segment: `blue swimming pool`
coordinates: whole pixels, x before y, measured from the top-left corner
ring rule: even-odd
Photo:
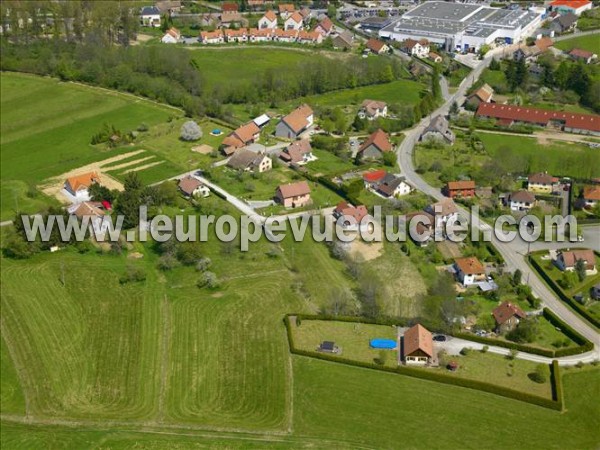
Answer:
[[[388,339],[378,338],[376,339],[372,339],[370,342],[370,346],[371,348],[380,349],[395,349],[396,347],[396,341],[391,339]]]

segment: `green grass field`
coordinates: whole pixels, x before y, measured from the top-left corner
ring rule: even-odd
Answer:
[[[581,36],[561,41],[555,43],[555,47],[562,50],[566,51],[570,51],[574,48],[584,49],[592,52],[596,54],[600,54],[600,40],[597,34],[590,34],[592,35]]]
[[[105,150],[90,145],[91,136],[98,132],[106,122],[123,131],[135,130],[142,122],[152,126],[166,121],[168,117],[181,115],[177,110],[117,93],[74,84],[66,84],[53,79],[10,73],[1,73],[1,99],[2,117],[0,143],[2,147],[0,172],[2,203],[0,215],[3,220],[11,218],[17,206],[24,212],[35,213],[43,206],[53,202],[39,193],[34,197],[27,197],[28,186],[38,184],[48,178],[90,163],[108,158],[132,150],[124,146],[114,150]]]
[[[515,166],[514,171],[524,170],[522,165],[523,159],[527,165],[528,173],[547,171],[557,176],[567,176],[586,179],[600,176],[600,152],[585,145],[576,143],[552,141],[549,145],[542,145],[534,138],[487,133],[477,133],[481,139],[489,156],[493,158],[503,158],[503,148],[509,148],[520,157],[514,160],[521,166]]]
[[[397,103],[403,106],[416,104],[420,98],[420,94],[425,87],[423,84],[409,80],[398,80],[389,83],[336,91],[317,96],[306,97],[302,100],[314,106],[327,107],[339,106],[342,107],[353,105],[358,109],[363,100],[368,99],[385,101],[389,104]]]
[[[300,69],[303,64],[315,58],[314,53],[291,49],[277,49],[273,48],[265,49],[257,47],[251,48],[221,47],[223,48],[200,48],[192,50],[194,60],[209,86],[216,86],[226,79],[228,85],[235,85],[251,83],[263,75],[267,69],[280,70],[284,67],[288,70]],[[338,58],[341,54],[327,53],[333,58]]]
[[[578,372],[572,368],[564,378],[567,412],[562,414],[532,405],[475,391],[421,380],[302,357],[294,357],[295,386],[302,395],[295,398],[295,433],[305,436],[337,439],[349,447],[367,446],[384,449],[406,448],[516,448],[523,446],[531,449],[554,448],[596,448],[600,438],[597,430],[600,425],[600,406],[596,400],[600,392],[600,371],[596,369]]]
[[[577,294],[582,294],[587,298],[589,298],[589,291],[594,285],[600,282],[600,274],[592,275],[588,275],[583,281],[576,284],[569,289],[563,289],[559,283],[563,276],[563,272],[558,269],[551,261],[541,259],[544,253],[538,253],[533,255],[533,257],[542,269],[553,281],[558,288],[564,291],[567,296],[571,297]],[[591,300],[583,307],[592,315],[597,318],[600,318],[600,302]],[[596,265],[600,265],[600,258],[596,256]]]

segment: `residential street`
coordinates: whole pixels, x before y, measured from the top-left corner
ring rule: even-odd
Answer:
[[[595,349],[587,354],[574,357],[578,360],[600,359],[600,336],[593,327],[562,303],[529,266],[524,257],[528,245],[522,241],[504,243],[498,240],[492,232],[492,242],[504,259],[510,272],[519,268],[523,274],[523,280],[530,285],[535,295],[541,299],[545,305],[580,333],[595,344]],[[478,79],[482,72],[490,63],[492,58],[496,52],[491,51],[486,57],[461,84],[456,93],[434,112],[430,116],[423,119],[413,128],[405,133],[406,137],[399,147],[398,152],[398,160],[402,173],[417,189],[434,198],[440,200],[444,198],[439,189],[429,185],[415,170],[413,162],[413,150],[422,132],[429,122],[430,118],[439,114],[447,115],[453,100],[462,105],[465,99],[465,95],[470,86]],[[595,240],[597,249],[600,238],[597,228],[592,228],[591,231],[586,231],[586,240],[583,244],[588,248]],[[481,221],[477,226],[481,231],[491,231],[491,227]],[[470,216],[463,207],[458,208],[466,217]],[[576,245],[569,243],[565,243],[564,247],[572,247]],[[503,51],[506,49],[497,49]]]

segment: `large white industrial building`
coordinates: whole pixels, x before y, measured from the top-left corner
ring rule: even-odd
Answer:
[[[480,4],[434,1],[424,3],[409,11],[396,21],[379,31],[379,36],[384,39],[403,41],[407,39],[426,39],[443,47],[447,50],[460,52],[477,51],[483,44],[505,43],[509,44],[521,41],[534,32],[542,23],[543,11],[538,10],[510,9],[494,8]]]

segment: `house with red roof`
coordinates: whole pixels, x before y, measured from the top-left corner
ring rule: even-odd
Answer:
[[[279,4],[278,7],[278,11],[281,18],[285,20],[286,19],[292,14],[295,12],[295,6],[292,4]]]
[[[368,215],[368,211],[365,205],[352,206],[354,205],[343,201],[338,204],[333,212],[333,217],[341,227],[347,230],[356,230],[363,229],[369,225],[368,223],[360,223]]]
[[[404,332],[402,339],[402,358],[406,365],[426,365],[431,362],[434,356],[433,345],[433,338],[431,332],[418,323]]]
[[[593,6],[592,1],[588,0],[553,0],[549,5],[549,10],[561,14],[571,13],[580,16],[584,11],[591,10]]]
[[[284,29],[287,30],[299,30],[303,28],[304,20],[303,16],[298,12],[295,12],[292,14],[285,20],[284,25]]]
[[[329,36],[334,29],[334,25],[330,18],[326,17],[315,27],[315,31],[319,33],[324,37],[325,37]]]
[[[559,180],[557,177],[554,177],[546,172],[539,172],[541,173],[532,174],[528,176],[528,181],[527,190],[534,193],[545,194],[551,194],[556,191]]]
[[[475,257],[456,258],[455,261],[454,266],[458,280],[466,287],[479,283],[484,282],[487,280],[485,269],[482,263]]]
[[[264,15],[258,22],[258,28],[261,29],[273,29],[277,28],[277,17],[274,11],[270,10],[264,14]]]
[[[275,135],[282,138],[295,139],[314,124],[314,112],[310,106],[304,104],[282,118],[276,127]]]
[[[596,185],[591,186],[585,186],[583,190],[583,198],[585,202],[585,208],[592,208],[596,206],[596,205],[600,203],[600,186]]]
[[[562,271],[575,271],[578,261],[582,260],[585,266],[586,275],[593,275],[597,274],[596,261],[596,257],[593,250],[589,249],[576,249],[578,250],[566,251],[560,251],[555,261],[555,265]]]
[[[514,123],[522,123],[529,124],[561,130],[573,133],[600,136],[600,115],[586,114],[581,114],[570,112],[557,111],[513,105],[506,105],[494,103],[481,103],[477,109],[476,116],[481,118],[496,119],[497,122],[510,127]]]
[[[500,334],[510,331],[517,327],[521,320],[527,316],[522,309],[517,305],[511,302],[505,301],[493,310],[492,314],[496,323],[495,331]]]
[[[593,52],[577,48],[573,48],[569,53],[569,56],[576,61],[581,61],[587,64],[591,63],[599,57],[595,54]]]
[[[176,28],[172,27],[167,30],[165,34],[161,39],[161,43],[174,44],[179,43],[181,40],[181,34],[179,30]]]
[[[296,208],[305,206],[311,203],[310,189],[308,183],[305,181],[301,181],[296,183],[281,185],[276,189],[275,200],[286,208]]]
[[[76,202],[89,201],[91,198],[88,189],[95,183],[100,183],[100,178],[97,172],[89,172],[83,174],[67,178],[64,184],[64,189],[69,196]]]
[[[386,53],[390,50],[386,43],[377,39],[372,38],[367,41],[366,46],[366,47],[370,52],[378,55]]]
[[[444,191],[445,195],[451,198],[471,198],[475,196],[475,181],[471,180],[463,180],[459,181],[449,181],[446,186]]]
[[[214,31],[202,31],[200,34],[200,42],[203,44],[220,44],[224,43],[224,35],[222,30],[216,30]]]
[[[367,140],[365,140],[358,150],[357,155],[361,160],[368,159],[381,159],[384,153],[391,152],[393,148],[389,135],[381,129],[379,129],[371,134]]]

